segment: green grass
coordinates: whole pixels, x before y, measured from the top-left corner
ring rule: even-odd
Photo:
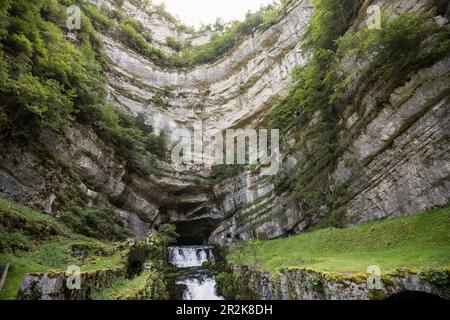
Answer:
[[[0,266],[10,262],[10,267],[4,288],[0,292],[0,300],[16,299],[17,293],[23,276],[27,273],[54,271],[65,271],[69,265],[76,265],[80,266],[82,272],[89,272],[98,270],[122,268],[124,266],[119,252],[109,256],[100,257],[96,256],[91,256],[83,263],[75,259],[71,254],[71,247],[81,242],[76,239],[59,238],[54,240],[39,244],[33,251],[22,251],[15,253],[0,253]],[[90,243],[95,244],[95,242]]]
[[[273,271],[291,268],[301,268],[334,273],[354,273],[366,272],[368,266],[375,265],[379,266],[385,274],[400,268],[420,269],[439,268],[448,268],[450,264],[450,208],[421,213],[416,215],[366,224],[345,229],[329,228],[282,239],[267,241],[258,241],[257,246],[257,262],[262,269]],[[242,250],[237,249],[231,250],[228,258],[232,263],[255,264],[254,255],[248,253],[242,254]]]
[[[0,199],[0,266],[10,262],[10,267],[4,288],[0,292],[0,300],[11,299],[16,299],[17,294],[20,284],[25,273],[53,271],[65,271],[69,265],[79,265],[82,272],[87,272],[104,269],[114,269],[124,267],[121,257],[122,251],[115,251],[112,244],[106,243],[74,233],[55,219],[44,213],[30,209],[10,201]],[[82,263],[72,255],[72,248],[81,246],[89,251]]]

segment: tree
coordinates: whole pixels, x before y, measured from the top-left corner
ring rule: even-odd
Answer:
[[[231,248],[232,255],[232,260],[235,262],[239,265],[244,265],[245,254],[246,248],[246,244],[242,241],[238,240],[240,241],[234,241],[232,244],[232,250]]]
[[[164,224],[159,226],[158,231],[158,235],[161,237],[162,241],[163,250],[164,256],[167,251],[167,249],[168,245],[176,243],[177,239],[180,235],[176,232],[176,226],[171,224]]]
[[[259,261],[259,256],[261,252],[260,245],[259,247],[259,242],[256,238],[252,238],[247,242],[246,246],[246,250],[250,257],[252,261],[252,268],[257,270],[260,265]]]
[[[225,29],[225,23],[221,18],[217,18],[213,26],[215,31],[218,31],[223,32]]]

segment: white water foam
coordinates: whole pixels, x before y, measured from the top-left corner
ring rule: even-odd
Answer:
[[[183,300],[225,300],[217,294],[216,285],[216,280],[212,277],[206,277],[198,279],[199,278],[190,278],[177,282],[179,284],[184,284],[187,288],[183,294]]]
[[[202,264],[207,261],[215,264],[216,260],[214,250],[214,246],[173,246],[168,248],[168,258],[169,262],[178,268],[187,270],[184,272],[188,274],[175,283],[183,285],[187,288],[183,291],[183,300],[223,300],[225,299],[217,294],[217,284],[214,277],[210,274],[201,269]]]
[[[168,247],[168,254],[169,262],[179,268],[201,267],[203,263],[207,261],[215,263],[214,246],[187,246],[183,247],[179,246]]]

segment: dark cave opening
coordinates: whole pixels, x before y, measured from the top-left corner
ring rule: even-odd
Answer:
[[[443,300],[442,298],[436,295],[424,292],[416,291],[405,291],[395,294],[394,294],[387,298],[387,300],[399,301],[400,300],[420,301],[429,300]]]
[[[136,261],[132,261],[129,266],[129,278],[132,278],[141,274],[143,270],[143,264],[141,261],[135,260]]]
[[[131,279],[139,275],[143,272],[144,268],[144,264],[147,260],[149,256],[149,254],[148,250],[144,247],[138,247],[136,248],[134,247],[130,249],[130,253],[129,253],[126,265],[126,274],[129,279]]]
[[[217,222],[216,220],[208,218],[189,221],[183,221],[175,223],[176,231],[180,236],[177,240],[177,245],[200,245],[207,244],[211,232]]]

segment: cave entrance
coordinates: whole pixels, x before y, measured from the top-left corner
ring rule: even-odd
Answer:
[[[208,244],[208,240],[211,232],[216,225],[218,221],[208,218],[189,221],[183,221],[174,223],[176,227],[176,231],[180,236],[177,241],[177,245],[201,245]]]
[[[432,300],[443,300],[442,298],[436,295],[424,292],[418,291],[406,291],[395,294],[394,294],[387,298],[387,300],[411,300],[415,301]]]
[[[134,247],[132,248],[131,248],[129,253],[126,265],[126,273],[128,278],[131,279],[139,275],[143,272],[144,268],[144,264],[147,260],[149,256],[149,251],[144,247]]]
[[[143,264],[141,261],[135,260],[130,263],[130,264],[128,272],[129,272],[129,278],[133,278],[141,274],[143,270]]]

